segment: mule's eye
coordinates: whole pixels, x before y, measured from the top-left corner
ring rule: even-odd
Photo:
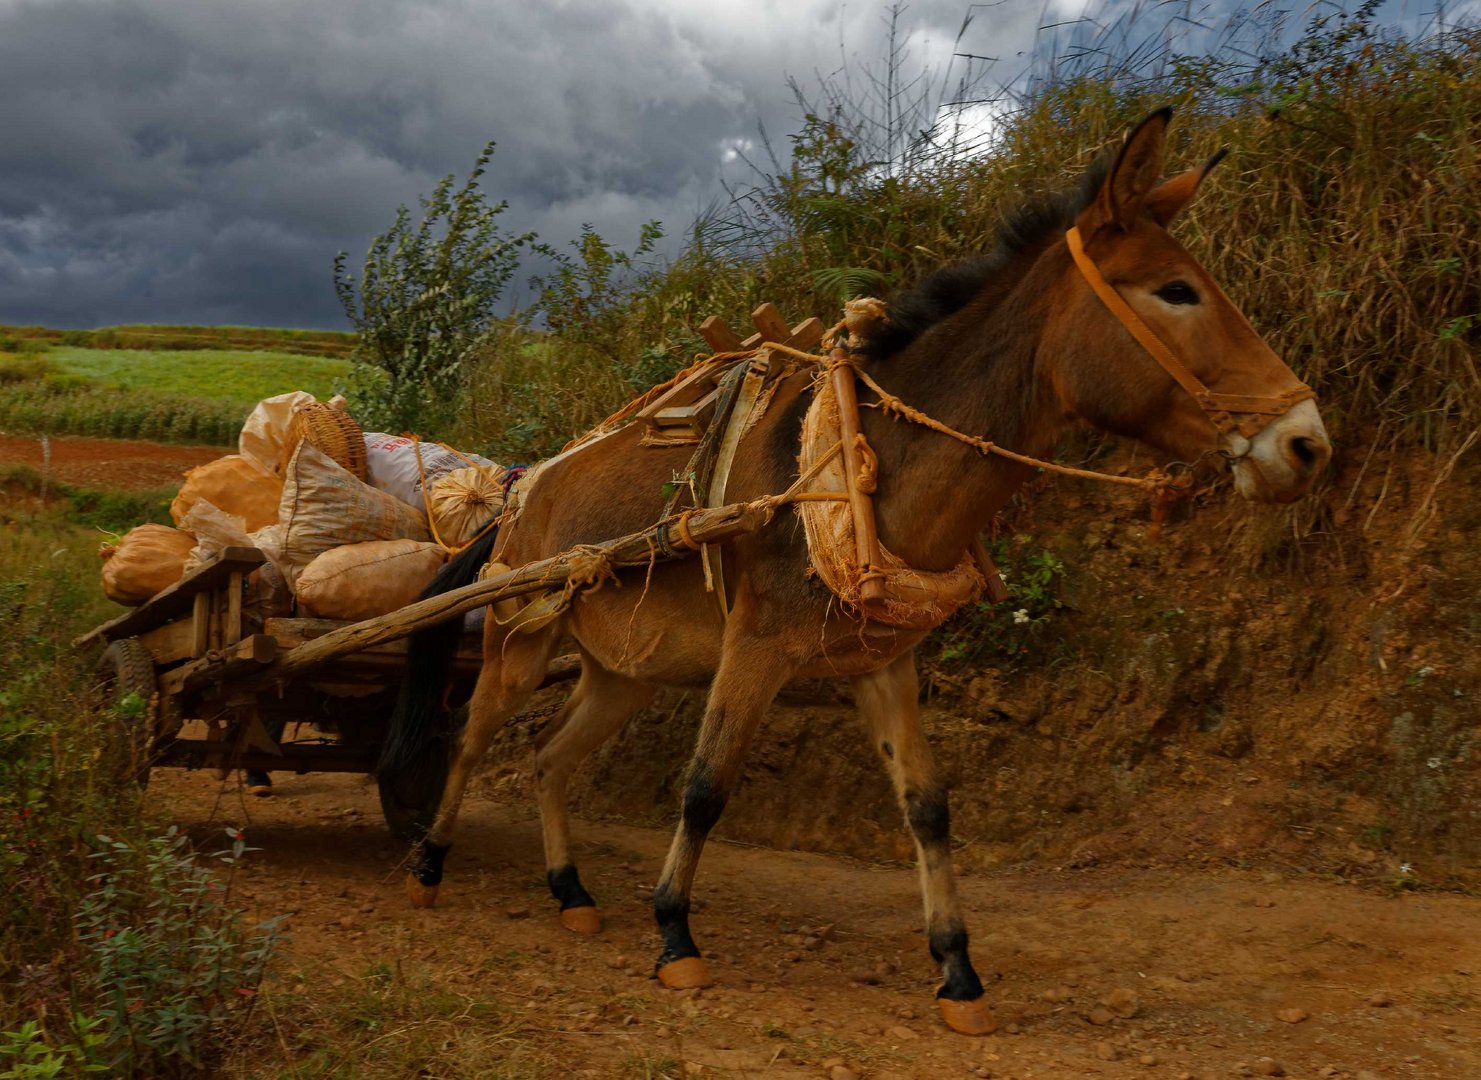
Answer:
[[[1183,281],[1174,281],[1158,289],[1154,295],[1170,305],[1191,305],[1200,303],[1199,296],[1192,286]]]

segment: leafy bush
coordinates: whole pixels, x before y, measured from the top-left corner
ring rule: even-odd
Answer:
[[[139,846],[99,835],[98,870],[77,912],[78,944],[87,953],[90,969],[82,989],[98,1022],[111,1067],[127,1073],[156,1075],[176,1062],[203,1068],[208,1047],[219,1045],[227,1018],[251,1005],[277,942],[281,918],[269,920],[246,932],[230,903],[231,873],[224,882],[199,864],[184,837],[173,828]],[[242,831],[226,829],[232,847],[214,856],[233,872],[247,849]]]
[[[1066,571],[1062,562],[1051,550],[1034,548],[1029,537],[1019,534],[1010,541],[1001,537],[986,544],[1010,597],[995,604],[983,600],[963,608],[933,635],[937,660],[947,666],[981,663],[1011,665],[1029,651],[1049,627],[1055,614],[1065,608],[1060,596]]]
[[[461,187],[454,190],[454,175],[445,176],[429,198],[421,199],[422,220],[413,226],[410,210],[400,206],[391,227],[372,242],[358,280],[348,273],[344,251],[335,256],[334,281],[339,300],[359,336],[355,357],[358,363],[381,372],[383,380],[368,380],[357,375],[352,382],[352,410],[365,425],[391,430],[444,431],[455,414],[466,380],[465,364],[472,352],[498,324],[495,305],[518,266],[518,252],[534,235],[506,236],[496,222],[507,203],[488,204],[479,185],[495,146],[488,143]]]

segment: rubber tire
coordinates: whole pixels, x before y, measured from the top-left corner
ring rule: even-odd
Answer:
[[[442,796],[448,769],[444,759],[439,768],[425,770],[415,779],[376,777],[382,812],[391,833],[398,840],[409,843],[415,843],[424,837],[434,821]]]
[[[111,643],[100,656],[97,667],[103,683],[106,707],[110,707],[132,694],[136,694],[146,702],[146,717],[149,715],[147,705],[157,696],[158,688],[153,657],[137,638],[126,638]],[[124,780],[131,780],[142,787],[148,784],[150,766],[147,760],[141,765],[124,776]],[[154,741],[155,731],[141,732],[146,746]]]

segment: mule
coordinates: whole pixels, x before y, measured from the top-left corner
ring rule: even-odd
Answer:
[[[1167,229],[1218,159],[1160,183],[1170,108],[1154,113],[1088,171],[1080,191],[1038,199],[1005,220],[990,254],[937,273],[889,307],[889,324],[865,343],[862,363],[881,387],[948,425],[1041,458],[1072,425],[1088,424],[1188,461],[1219,454],[1231,464],[1238,492],[1253,500],[1287,502],[1306,494],[1331,452],[1313,397]],[[868,734],[883,760],[916,844],[929,948],[943,976],[936,998],[950,1027],[975,1035],[994,1027],[972,964],[951,861],[949,801],[920,725],[915,649],[926,633],[862,620],[811,578],[803,530],[789,511],[761,531],[726,545],[723,562],[728,615],[707,594],[699,558],[661,564],[584,595],[557,619],[532,633],[508,633],[491,617],[485,631],[485,659],[451,763],[439,812],[417,853],[407,888],[415,903],[431,905],[466,785],[495,732],[535,691],[560,642],[574,640],[583,668],[564,710],[536,740],[535,774],[549,886],[570,929],[598,930],[596,903],[581,882],[570,851],[567,786],[574,769],[653,697],[658,687],[708,687],[708,697],[684,787],[681,814],[652,903],[663,944],[656,975],[669,988],[704,986],[710,981],[690,926],[690,894],[701,852],[737,783],[747,747],[778,691],[792,678],[848,676]],[[878,457],[877,528],[881,542],[916,568],[950,570],[1032,471],[866,408],[860,422]],[[493,558],[511,567],[642,529],[659,518],[666,482],[685,466],[690,450],[639,447],[640,425],[631,425],[548,462],[499,536]],[[726,500],[742,501],[785,490],[796,479],[800,428],[813,391],[810,374],[788,376],[736,454]],[[1283,401],[1253,424],[1217,422],[1218,413],[1158,363],[1091,286],[1066,245],[1072,227],[1093,267],[1221,406]],[[437,687],[411,687],[424,708],[397,723],[384,765],[402,768],[429,744]],[[488,556],[488,545],[463,557],[459,574]]]

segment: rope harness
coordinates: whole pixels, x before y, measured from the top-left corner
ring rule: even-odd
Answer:
[[[929,630],[985,590],[994,602],[1007,598],[1006,589],[979,542],[967,551],[954,569],[928,572],[910,566],[879,543],[871,497],[878,485],[878,459],[859,425],[859,408],[875,408],[891,419],[916,424],[989,455],[1051,473],[1141,489],[1153,496],[1152,532],[1155,536],[1170,505],[1194,491],[1193,465],[1182,464],[1134,478],[1081,469],[1022,454],[952,428],[887,391],[855,361],[850,338],[866,336],[869,325],[885,317],[880,300],[850,301],[847,316],[822,338],[827,357],[769,341],[753,349],[702,357],[674,378],[640,396],[564,449],[561,457],[616,431],[664,392],[707,365],[726,364],[715,414],[679,482],[666,500],[660,524],[677,522],[678,544],[661,537],[654,557],[677,558],[689,551],[702,551],[707,591],[718,595],[723,616],[728,611],[718,549],[690,538],[687,519],[715,493],[723,493],[735,445],[768,405],[771,395],[741,390],[747,378],[763,382],[778,376],[775,364],[767,375],[766,354],[786,356],[816,369],[812,402],[805,418],[797,479],[783,492],[755,500],[768,521],[777,508],[792,504],[803,519],[813,569],[845,605],[870,621],[912,630]],[[1105,279],[1085,251],[1078,229],[1070,228],[1065,239],[1077,268],[1100,300],[1167,373],[1192,397],[1220,435],[1240,434],[1248,440],[1300,402],[1316,398],[1305,383],[1274,397],[1215,393],[1209,389],[1145,323]],[[581,575],[580,583],[528,606],[531,627],[543,625],[570,605],[579,589],[593,587],[611,575],[597,571]],[[860,385],[877,400],[859,403]],[[518,513],[518,494],[504,516]],[[679,509],[684,493],[695,505]]]

